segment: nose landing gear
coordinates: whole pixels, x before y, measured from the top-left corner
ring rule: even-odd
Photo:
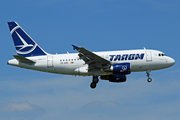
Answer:
[[[150,83],[152,80],[152,78],[148,78],[147,81]]]
[[[99,81],[98,76],[93,76],[93,79],[91,84],[90,85],[91,88],[94,89]]]
[[[152,78],[148,77],[150,76],[150,72],[152,71],[149,70],[147,71],[146,71],[148,79],[147,80],[149,83],[152,82]]]

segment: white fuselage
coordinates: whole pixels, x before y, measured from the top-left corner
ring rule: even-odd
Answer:
[[[74,75],[87,76],[94,75],[95,71],[88,72],[88,66],[83,60],[79,59],[78,53],[72,53],[70,54],[58,54],[54,55],[50,54],[40,56],[28,57],[27,58],[36,62],[33,65],[32,63],[28,64],[27,63],[19,62],[18,60],[14,59],[8,61],[8,64],[24,68],[30,69],[47,72],[61,74]],[[130,63],[131,67],[131,72],[146,71],[157,70],[166,68],[171,66],[174,65],[175,61],[161,52],[156,50],[150,50],[143,49],[139,50],[135,50],[117,51],[97,52],[93,52],[96,54],[107,60],[111,61],[112,64],[119,63]],[[106,72],[99,70],[98,75],[104,75],[113,74],[110,72]],[[143,55],[141,60],[139,55]],[[136,57],[138,56],[139,58]]]

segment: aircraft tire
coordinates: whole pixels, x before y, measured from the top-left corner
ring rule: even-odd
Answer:
[[[147,80],[149,83],[152,82],[152,78],[148,78]]]
[[[94,83],[98,83],[99,81],[98,77],[94,77],[93,80]]]
[[[96,83],[94,82],[93,81],[90,85],[90,86],[93,90],[96,86]]]

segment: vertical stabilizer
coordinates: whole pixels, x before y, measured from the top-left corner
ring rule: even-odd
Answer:
[[[9,27],[10,31],[11,34],[13,39],[17,54],[24,57],[37,56],[43,55],[47,55],[47,53],[32,39],[19,25],[15,22],[8,22]]]

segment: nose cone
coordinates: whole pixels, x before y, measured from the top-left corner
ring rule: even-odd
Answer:
[[[175,60],[172,58],[168,58],[168,63],[171,67],[172,66],[175,64]]]

